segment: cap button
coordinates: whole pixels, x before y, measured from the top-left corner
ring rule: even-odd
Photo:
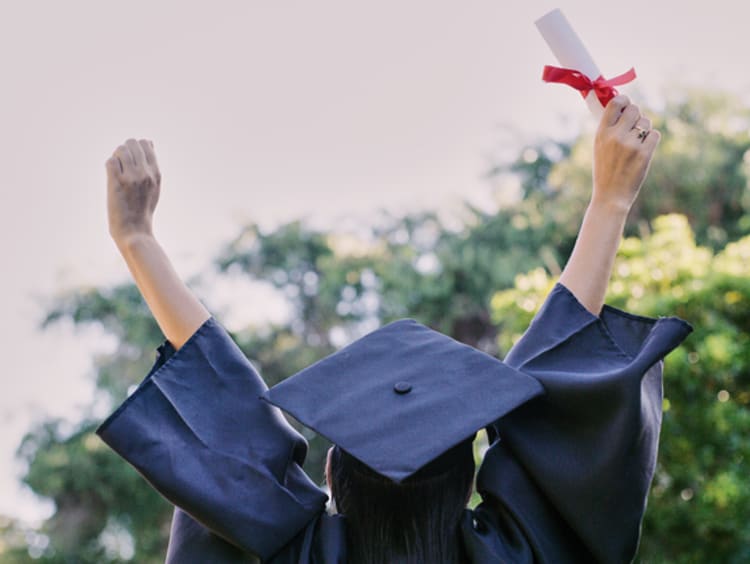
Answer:
[[[410,383],[402,381],[395,384],[393,389],[396,393],[401,394],[405,394],[409,393],[412,389],[412,387]]]

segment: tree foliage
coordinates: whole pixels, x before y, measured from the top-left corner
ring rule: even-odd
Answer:
[[[646,519],[641,553],[643,562],[748,560],[748,470],[748,323],[750,242],[742,237],[750,233],[750,194],[747,181],[750,113],[735,101],[718,93],[686,91],[653,120],[664,134],[658,157],[629,221],[609,298],[613,304],[645,314],[678,314],[695,324],[696,334],[668,359],[666,409],[659,464]],[[465,206],[460,226],[431,211],[383,219],[355,234],[314,228],[295,221],[266,232],[256,225],[245,226],[206,269],[212,276],[241,278],[272,285],[289,304],[290,317],[284,322],[243,328],[232,335],[271,385],[384,322],[411,316],[462,341],[501,356],[526,325],[570,252],[591,189],[591,135],[584,132],[572,141],[543,139],[529,147],[517,147],[517,159],[494,166],[487,174],[517,179],[519,199],[492,212]],[[32,552],[39,562],[155,562],[163,560],[171,510],[136,473],[103,446],[93,433],[97,422],[88,417],[72,426],[50,420],[31,430],[18,451],[29,467],[24,480],[38,495],[54,500],[57,512],[36,532],[14,522],[0,522],[0,558],[21,563]],[[77,325],[98,325],[117,342],[113,350],[93,359],[99,402],[114,408],[148,371],[162,336],[135,288],[128,283],[111,287],[77,290],[59,298],[50,309],[45,325],[67,318]],[[321,477],[326,443],[305,430],[312,444],[306,468],[315,479]],[[657,218],[666,211],[683,214]]]
[[[750,469],[750,297],[750,236],[731,244],[718,254],[695,244],[693,234],[684,215],[668,215],[655,218],[653,232],[641,238],[628,238],[622,242],[607,302],[636,314],[656,317],[669,313],[692,321],[696,333],[666,359],[664,413],[659,460],[643,530],[640,562],[746,562],[750,556],[750,489],[747,479]],[[517,277],[514,288],[496,294],[493,300],[494,319],[501,328],[501,348],[507,350],[521,334],[555,282],[553,277],[538,269]]]

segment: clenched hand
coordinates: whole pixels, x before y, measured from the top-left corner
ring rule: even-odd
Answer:
[[[639,107],[631,103],[627,96],[619,95],[611,100],[606,108],[597,132],[594,145],[593,191],[592,202],[614,205],[628,211],[635,200],[644,181],[656,147],[660,139],[660,132],[651,129],[651,121],[641,115]]]
[[[134,236],[143,235],[152,235],[152,224],[153,214],[159,199],[161,178],[152,142],[147,140],[128,139],[124,144],[119,146],[106,162],[108,193],[108,213],[110,234],[117,244],[121,245]]]

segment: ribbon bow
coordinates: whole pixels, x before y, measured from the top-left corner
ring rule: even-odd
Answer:
[[[584,98],[593,90],[604,108],[610,100],[619,93],[613,86],[626,84],[636,78],[634,67],[626,72],[610,79],[606,79],[601,75],[593,81],[578,70],[549,66],[544,67],[542,79],[546,82],[562,83],[570,86],[577,90],[579,90]]]

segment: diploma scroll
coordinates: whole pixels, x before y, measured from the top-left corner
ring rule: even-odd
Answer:
[[[535,22],[539,31],[562,67],[573,69],[588,78],[591,83],[599,82],[604,84],[601,72],[581,40],[574,30],[565,16],[559,9],[555,9],[542,17]],[[590,110],[598,120],[603,112],[603,106],[597,93],[592,88],[584,97]],[[636,76],[632,70],[628,76],[631,80]],[[621,79],[617,84],[624,83]]]

